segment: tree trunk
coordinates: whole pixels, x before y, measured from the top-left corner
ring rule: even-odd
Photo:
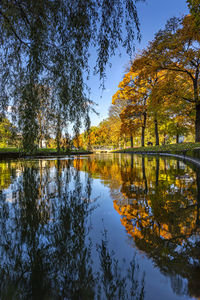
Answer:
[[[60,115],[58,112],[57,121],[56,136],[57,151],[59,154],[60,152],[60,146],[61,132],[61,122]]]
[[[199,71],[199,67],[196,71],[195,78],[193,82],[194,96],[194,100],[196,104],[196,110],[195,127],[195,142],[200,142],[200,106],[198,90],[198,83]]]
[[[197,193],[197,208],[196,221],[196,225],[198,229],[200,226],[200,173],[198,169],[196,171],[196,177]]]
[[[197,104],[196,105],[196,112],[195,127],[195,142],[200,142],[200,103],[199,103]]]
[[[155,116],[154,120],[155,130],[156,144],[157,145],[159,145],[159,140],[158,125],[157,116]]]
[[[133,148],[133,135],[131,133],[130,138],[131,144],[131,148]]]
[[[91,132],[89,128],[88,133],[88,137],[87,146],[87,150],[90,151],[91,149],[91,139],[90,132]]]
[[[39,129],[39,147],[42,148],[42,121],[41,112],[38,117]]]
[[[176,143],[179,143],[179,136],[180,136],[178,131],[179,129],[179,125],[180,124],[176,123],[177,132],[176,133]]]
[[[166,134],[164,133],[163,145],[165,145],[166,141]]]
[[[179,143],[179,133],[177,133],[176,136],[176,143]]]
[[[142,147],[144,147],[145,135],[146,121],[146,112],[143,113],[144,120],[143,121],[142,130],[141,143]]]
[[[126,136],[124,134],[124,149],[126,149]]]

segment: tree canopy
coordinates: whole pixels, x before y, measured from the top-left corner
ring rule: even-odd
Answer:
[[[96,49],[97,55],[95,71],[99,75],[102,82],[105,77],[105,68],[110,56],[114,55],[116,48],[120,45],[124,46],[129,54],[133,52],[135,38],[140,39],[139,22],[136,6],[136,2],[143,0],[114,0],[110,1],[104,0],[99,1],[89,0],[85,1],[51,0],[9,1],[5,0],[0,2],[0,32],[1,46],[0,57],[1,87],[0,91],[1,103],[1,109],[5,110],[6,105],[10,102],[21,120],[21,125],[23,136],[32,135],[32,139],[25,140],[24,147],[33,148],[39,134],[36,112],[40,103],[38,94],[42,92],[36,87],[43,86],[51,90],[50,94],[54,109],[57,113],[61,114],[70,122],[74,123],[76,128],[81,126],[81,118],[88,120],[88,116],[92,103],[89,99],[85,78],[90,75],[89,57],[92,48]],[[22,102],[26,103],[27,114],[22,117],[16,107],[20,106]],[[26,126],[27,119],[31,120],[31,126]]]

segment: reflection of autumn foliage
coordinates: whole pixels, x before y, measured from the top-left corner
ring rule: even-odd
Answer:
[[[138,176],[133,178],[129,174],[124,176],[125,180],[122,185],[121,191],[123,194],[123,199],[127,199],[126,201],[114,200],[114,207],[121,216],[121,223],[126,228],[127,232],[133,239],[138,248],[144,251],[147,255],[153,259],[157,266],[165,273],[170,275],[172,282],[172,286],[177,284],[175,283],[177,274],[188,279],[189,294],[200,296],[200,291],[194,283],[195,276],[200,275],[199,270],[199,246],[198,237],[200,232],[199,227],[199,198],[196,199],[196,188],[199,192],[199,188],[196,184],[196,173],[186,166],[185,170],[178,168],[173,168],[173,162],[170,169],[167,160],[157,160],[157,164],[156,168],[151,168],[151,174],[144,171],[149,170],[149,161],[145,160],[146,164],[143,167],[144,176],[140,181]],[[144,177],[147,184],[148,192],[144,188]],[[180,289],[175,292],[181,293]],[[136,170],[132,170],[133,175]],[[176,166],[179,167],[179,162]],[[151,166],[154,165],[150,162]]]
[[[106,233],[99,235],[98,244],[90,238],[91,224],[89,220],[94,208],[93,201],[89,202],[92,187],[90,179],[87,175],[81,180],[79,170],[98,171],[94,164],[90,164],[90,160],[88,157],[87,164],[83,164],[86,159],[62,159],[25,161],[3,164],[4,170],[8,175],[9,183],[13,184],[10,201],[5,201],[5,197],[0,197],[1,212],[0,217],[0,234],[1,238],[0,253],[0,299],[7,299],[127,299],[144,299],[145,289],[145,273],[141,271],[140,266],[135,255],[125,263],[125,257],[120,260],[110,247]],[[104,164],[104,171],[108,172]]]
[[[118,159],[117,159],[113,161],[112,158],[106,155],[104,155],[99,156],[95,156],[91,159],[89,158],[86,160],[80,159],[78,158],[73,160],[73,164],[74,168],[80,171],[88,172],[92,178],[99,178],[103,180],[105,184],[110,185],[114,187],[117,183],[117,186],[122,183],[120,171],[120,167]]]
[[[170,277],[172,288],[177,294],[188,293],[183,291],[186,287],[190,296],[200,296],[200,291],[195,278],[199,276],[200,272],[199,251],[199,200],[200,190],[199,186],[198,172],[179,161],[172,159],[126,155],[122,156],[113,155],[113,158],[106,156],[96,156],[92,159],[84,160],[74,160],[74,167],[81,171],[88,172],[92,178],[100,178],[104,185],[109,186],[111,195],[113,199],[114,208],[121,216],[121,222],[129,235],[134,241],[137,247],[148,255],[160,269],[164,273]],[[181,278],[186,278],[188,282],[187,288]]]

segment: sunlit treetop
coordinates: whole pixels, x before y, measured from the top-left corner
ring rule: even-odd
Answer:
[[[187,0],[188,6],[192,15],[194,16],[196,24],[199,26],[200,26],[200,0]]]

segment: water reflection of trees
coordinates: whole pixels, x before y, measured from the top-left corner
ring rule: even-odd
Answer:
[[[41,190],[41,186],[44,186],[44,182],[48,180],[48,174],[41,178],[39,175],[39,169],[34,167],[25,167],[23,173],[18,190],[18,197],[16,202],[12,205],[8,202],[1,203],[3,209],[1,215],[1,236],[3,239],[1,246],[1,254],[4,259],[1,264],[1,284],[2,298],[7,299],[11,296],[11,298],[44,299],[50,297],[58,298],[67,295],[69,299],[74,298],[76,294],[82,296],[87,295],[88,299],[92,298],[94,291],[93,277],[91,269],[89,247],[86,247],[85,242],[86,233],[84,223],[88,213],[87,204],[82,199],[82,193],[78,175],[76,183],[77,189],[69,194],[67,190],[68,181],[62,183],[60,179],[56,181],[57,188],[52,191],[48,194]],[[62,166],[58,163],[55,176],[66,180],[66,173],[60,174]]]
[[[134,256],[130,262],[127,270],[123,265],[119,267],[119,260],[115,259],[114,252],[109,250],[107,234],[106,231],[103,233],[103,237],[100,244],[98,245],[98,249],[100,261],[100,272],[98,288],[98,299],[113,299],[111,300],[120,299],[134,299],[143,300],[145,293],[145,273],[142,274],[142,278],[140,275],[140,268],[135,256]],[[125,271],[123,274],[123,269]]]
[[[0,299],[7,299],[138,299],[144,299],[144,276],[138,277],[139,266],[134,257],[129,268],[124,267],[122,276],[120,264],[108,246],[106,237],[102,235],[99,241],[98,252],[99,267],[94,268],[99,271],[94,273],[93,266],[98,263],[94,260],[92,254],[92,248],[96,247],[89,238],[90,226],[90,214],[96,207],[91,198],[92,184],[90,176],[85,176],[84,183],[79,170],[81,160],[74,161],[70,160],[44,161],[28,161],[11,164],[7,173],[10,177],[9,182],[10,186],[9,196],[4,190],[0,196],[0,234],[1,238],[0,247]],[[78,166],[74,169],[74,164]],[[4,188],[8,187],[7,183]]]
[[[124,179],[121,190],[125,198],[129,199],[129,203],[120,203],[120,201],[114,201],[114,207],[122,217],[121,221],[139,249],[143,250],[150,257],[163,273],[170,276],[175,293],[182,294],[188,293],[192,296],[200,296],[200,289],[196,278],[200,276],[200,266],[199,255],[200,251],[199,234],[199,212],[200,190],[199,171],[191,169],[180,162],[175,166],[175,160],[170,168],[168,159],[158,159],[153,159],[155,163],[155,168],[151,168],[151,174],[142,177],[147,179],[148,189],[148,194],[143,180],[136,178],[133,182],[127,181],[126,177],[122,175]],[[147,158],[143,158],[142,163],[143,175],[149,167],[149,162]],[[188,292],[183,280],[182,278],[188,279]],[[180,163],[182,167],[180,170]]]
[[[90,177],[101,178],[104,184],[110,187],[111,195],[114,201],[114,207],[121,216],[121,222],[138,248],[146,253],[160,269],[162,273],[170,277],[173,290],[178,294],[187,294],[198,297],[200,296],[200,287],[199,283],[200,273],[200,262],[199,258],[200,248],[200,221],[199,217],[200,203],[200,171],[192,165],[189,166],[180,161],[173,159],[145,156],[139,156],[127,155],[119,156],[115,155],[113,160],[109,156],[102,159],[97,157],[92,162],[92,166],[88,171],[87,161],[82,162],[83,166],[80,169],[90,173]],[[184,279],[187,279],[187,285]]]

